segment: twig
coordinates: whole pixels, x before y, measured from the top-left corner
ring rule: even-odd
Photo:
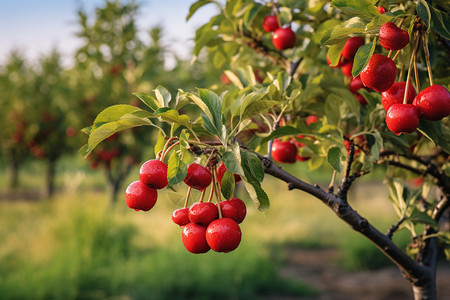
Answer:
[[[395,224],[391,227],[389,229],[387,233],[386,234],[387,237],[392,240],[393,235],[399,228],[401,224],[405,221],[405,217],[402,218]]]

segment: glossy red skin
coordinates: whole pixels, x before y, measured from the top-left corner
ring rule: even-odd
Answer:
[[[274,31],[279,28],[279,23],[278,25],[277,17],[274,15],[269,15],[264,18],[262,26],[263,26],[263,28],[266,32],[270,32]]]
[[[411,133],[415,131],[419,123],[420,117],[419,111],[415,105],[409,104],[397,104],[392,105],[387,112],[386,117],[386,123],[389,129],[393,132],[398,135],[402,133]]]
[[[391,88],[386,91],[382,92],[381,97],[381,101],[383,106],[386,111],[390,108],[389,107],[396,103],[403,103],[404,94],[405,92],[406,82],[402,81],[403,82],[395,82],[391,87]],[[416,97],[416,93],[415,89],[411,83],[409,85],[407,98],[407,102],[408,104],[412,104],[415,97]]]
[[[285,27],[287,28],[279,28],[275,30],[272,37],[272,41],[274,45],[277,49],[282,50],[292,48],[294,47],[296,39],[295,34],[290,27]]]
[[[341,56],[337,65],[333,66],[329,58],[328,52],[326,56],[327,63],[330,67],[335,68],[341,67],[344,61],[342,58]]]
[[[232,219],[238,223],[239,224],[245,219],[246,213],[246,206],[244,202],[240,199],[238,198],[232,198],[231,200],[225,201],[220,202],[220,205],[223,217]]]
[[[378,6],[377,9],[381,14],[385,13],[386,11],[382,6]]]
[[[383,92],[389,89],[393,84],[395,80],[397,73],[397,69],[395,63],[389,58],[383,55],[379,54],[374,54],[369,61],[365,68],[361,71],[360,76],[363,83],[366,87],[371,88],[378,92]]]
[[[413,104],[418,107],[420,113],[423,118],[428,120],[435,121],[439,120],[449,115],[450,115],[450,94],[448,90],[443,86],[435,84],[435,85],[430,86],[420,92],[413,101]]]
[[[239,226],[234,219],[226,218],[222,218],[212,221],[208,226],[206,232],[206,240],[208,244],[214,251],[219,252],[229,252],[235,250],[239,246],[241,239],[242,234]]]
[[[149,211],[156,204],[157,198],[157,190],[148,187],[139,181],[133,181],[127,188],[125,194],[125,200],[128,207],[136,210],[137,211],[141,210],[145,211]]]
[[[367,101],[366,100],[361,94],[357,93],[355,93],[355,96],[357,100],[362,106],[366,106],[367,105]]]
[[[172,221],[176,224],[180,226],[184,226],[190,222],[189,217],[189,208],[185,207],[187,208],[181,208],[174,211],[172,215]]]
[[[150,160],[144,163],[141,167],[139,173],[139,178],[141,182],[151,188],[156,189],[162,189],[168,185],[167,174],[167,165],[163,162],[159,160],[155,159],[154,160]]]
[[[272,152],[271,154],[273,159],[278,162],[283,163],[295,163],[296,159],[297,151],[297,147],[293,141],[288,141],[284,142],[280,140],[277,139],[273,141],[272,148]]]
[[[403,48],[408,44],[410,40],[408,32],[398,27],[392,22],[387,22],[380,28],[379,33],[379,41],[382,47],[388,50],[399,50]]]
[[[223,177],[226,170],[227,170],[223,162],[218,166],[217,173],[219,182],[220,184]],[[234,174],[235,183],[237,183],[241,181],[241,179],[240,175],[236,174]]]
[[[346,76],[353,78],[352,73],[353,61],[346,60],[341,66],[340,68],[343,74]]]
[[[183,180],[185,184],[195,189],[202,191],[208,187],[211,183],[212,179],[212,175],[210,171],[204,167],[199,164],[195,163],[194,163],[190,165],[189,165],[186,178]]]
[[[189,209],[189,218],[190,222],[196,223],[200,225],[206,226],[214,220],[218,218],[218,209],[216,205],[212,203],[208,202],[196,202],[191,205]]]
[[[308,115],[310,116],[306,117],[305,122],[307,126],[308,126],[313,123],[316,123],[318,121],[318,117],[314,115]]]
[[[349,60],[353,60],[356,53],[360,46],[364,45],[364,39],[358,36],[357,37],[353,37],[347,40],[347,41],[341,53],[341,56]]]
[[[349,86],[349,90],[353,93],[356,93],[359,89],[364,88],[366,88],[362,82],[362,81],[359,75],[357,77],[353,78],[350,82]]]
[[[183,244],[188,251],[195,254],[205,253],[209,251],[210,247],[206,240],[206,227],[199,225],[195,223],[189,223],[183,228],[182,235],[182,240]]]

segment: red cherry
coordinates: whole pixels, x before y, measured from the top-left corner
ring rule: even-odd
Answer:
[[[367,101],[366,100],[361,94],[357,93],[355,93],[355,96],[357,100],[362,106],[366,106],[367,105]]]
[[[390,50],[399,50],[403,48],[408,44],[410,40],[408,32],[399,28],[392,22],[387,22],[380,28],[379,33],[379,39],[380,43],[385,49]]]
[[[212,175],[210,171],[204,167],[199,164],[195,163],[192,164],[188,166],[186,179],[185,177],[184,182],[184,183],[193,188],[202,191],[208,187],[211,183],[212,179]]]
[[[137,211],[141,210],[146,211],[150,210],[155,204],[157,200],[157,191],[154,189],[148,187],[139,181],[133,181],[127,188],[125,194],[125,200],[128,207],[136,210]]]
[[[190,222],[189,217],[189,208],[185,207],[187,208],[181,208],[174,211],[172,215],[172,219],[174,223],[180,226],[184,226]]]
[[[287,28],[279,28],[275,30],[273,35],[272,37],[272,41],[274,45],[277,49],[282,50],[290,48],[293,48],[295,44],[296,38],[295,34],[290,27],[285,27]]]
[[[396,103],[403,103],[404,94],[405,92],[406,82],[402,81],[404,82],[396,82],[386,91],[382,92],[381,97],[382,104],[385,110],[387,111],[391,105],[395,104]],[[416,96],[416,92],[412,84],[410,82],[408,89],[407,102],[408,104],[412,104],[415,96]]]
[[[419,93],[414,100],[413,103],[419,110],[421,115],[424,119],[435,121],[439,120],[449,115],[450,115],[450,94],[448,90],[443,86],[435,84],[419,92]]]
[[[219,166],[217,170],[218,178],[220,184],[223,177],[226,170],[227,170],[224,163],[222,162]],[[237,183],[241,181],[241,179],[240,175],[236,174],[234,174],[235,183]]]
[[[362,82],[362,81],[359,74],[357,77],[353,78],[350,82],[349,86],[349,90],[353,93],[356,93],[359,89],[364,88],[366,88]]]
[[[356,147],[356,145],[358,145],[360,146],[364,144],[365,140],[366,139],[362,136],[360,135],[353,139],[354,147],[354,155],[356,155],[360,153],[361,151],[360,147]],[[344,142],[344,144],[346,148],[348,153],[350,153],[350,141],[346,139]],[[347,137],[348,138],[349,138],[348,134]]]
[[[391,106],[387,112],[386,119],[386,123],[389,129],[393,132],[398,135],[401,133],[410,133],[416,130],[419,123],[420,117],[419,111],[415,105],[409,104],[404,104],[396,103]]]
[[[348,39],[341,53],[341,56],[349,60],[353,60],[356,53],[359,48],[363,45],[364,45],[364,39],[358,36]]]
[[[234,219],[226,218],[222,218],[212,221],[208,226],[206,232],[206,240],[208,244],[214,251],[219,252],[229,252],[235,250],[239,246],[241,239],[242,234],[239,226]]]
[[[337,64],[338,65],[333,66],[329,58],[328,52],[326,56],[327,63],[330,67],[335,68],[341,67],[344,61],[345,60],[341,59],[341,56],[340,58]]]
[[[238,198],[232,198],[231,200],[225,201],[220,202],[221,212],[222,210],[222,216],[225,218],[229,218],[234,220],[239,224],[245,219],[246,213],[246,206],[244,202],[240,199]]]
[[[196,202],[191,205],[189,209],[189,219],[191,222],[206,226],[214,220],[218,218],[218,210],[217,206],[212,203],[208,202]]]
[[[76,131],[73,127],[69,126],[68,128],[67,126],[65,133],[66,131],[66,135],[67,137],[71,137],[75,136],[76,132]]]
[[[368,63],[361,72],[360,76],[363,83],[366,87],[371,88],[379,92],[387,91],[393,84],[395,80],[397,73],[397,69],[395,64],[392,59],[389,58],[380,54],[374,54],[370,59]]]
[[[231,81],[228,76],[224,73],[223,72],[220,76],[220,78],[219,78],[221,82],[227,85],[231,84]]]
[[[296,160],[297,151],[297,147],[293,141],[288,141],[284,142],[280,140],[276,139],[273,141],[272,148],[272,158],[276,161],[282,163],[294,163]]]
[[[352,73],[353,61],[346,60],[342,65],[340,68],[343,74],[346,76],[353,78],[352,75]]]
[[[167,165],[163,162],[157,159],[153,159],[146,162],[141,166],[139,173],[139,178],[141,182],[151,188],[158,189],[162,189],[168,185],[167,174]]]
[[[274,15],[269,15],[264,18],[262,26],[263,26],[263,28],[266,32],[270,32],[274,31],[279,28],[277,17]]]
[[[305,122],[307,126],[308,126],[313,123],[316,123],[318,121],[318,117],[314,115],[308,115],[310,116],[306,117]]]
[[[382,6],[378,6],[377,9],[381,14],[385,13],[386,12],[384,8]]]
[[[188,251],[195,254],[205,253],[209,251],[210,247],[206,240],[206,227],[199,225],[195,223],[189,223],[183,228],[182,235],[182,240],[183,244]]]

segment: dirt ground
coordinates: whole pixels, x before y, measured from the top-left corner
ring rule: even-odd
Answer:
[[[312,298],[319,300],[380,300],[413,299],[412,294],[411,287],[408,281],[404,279],[398,269],[394,267],[390,267],[372,271],[348,272],[344,271],[336,266],[335,262],[338,255],[337,251],[333,249],[318,249],[312,250],[292,249],[288,249],[287,255],[288,259],[285,266],[281,271],[281,275],[285,277],[297,279],[304,282],[322,292],[318,297]],[[450,299],[450,266],[448,265],[438,267],[437,276],[437,287],[438,299]],[[276,299],[285,300],[290,300],[295,298],[284,297]]]

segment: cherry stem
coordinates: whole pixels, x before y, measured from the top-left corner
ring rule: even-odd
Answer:
[[[392,59],[394,62],[396,59],[399,55],[401,50],[398,50]]]
[[[420,91],[420,83],[418,71],[417,62],[417,56],[416,54],[414,61],[414,69],[415,79],[417,91]]]
[[[220,199],[221,197],[219,193],[221,193],[220,185],[218,179],[218,175],[216,166],[213,166],[213,182],[215,189],[216,198],[217,202],[219,217],[220,218],[222,218],[223,215],[222,214],[220,202],[222,201]]]
[[[199,202],[203,202],[206,191],[206,190],[205,188],[202,192],[201,197]]]
[[[389,50],[387,57],[390,58],[391,58],[391,56],[393,52],[393,50]]]
[[[272,10],[275,14],[279,28],[281,28],[282,27],[281,20],[280,21],[278,10],[274,1],[272,1]]]
[[[185,208],[187,207],[191,191],[192,187],[189,186],[187,193],[185,202],[184,207]]]
[[[427,68],[430,84],[431,87],[433,84],[433,80],[431,68],[429,53],[428,48],[427,40],[425,34],[426,33],[422,33],[423,48],[424,48],[425,55],[427,66]]]
[[[172,137],[168,139],[165,144],[162,151],[160,159],[162,161],[164,159],[166,151],[169,145],[173,140],[177,140],[179,138],[177,137]]]
[[[334,169],[331,181],[328,188],[328,192],[331,193],[332,193],[334,189],[335,179],[336,179],[337,171],[335,170]]]
[[[214,185],[212,185],[211,188],[209,197],[207,202],[209,202],[209,204],[212,200],[214,192]]]
[[[178,141],[172,145],[168,148],[167,148],[165,152],[164,151],[161,157],[161,162],[164,159],[167,154],[168,153],[176,146],[180,144],[180,142]]]
[[[400,21],[400,22],[397,27],[401,28],[402,25],[406,18],[407,17],[403,17]]]
[[[414,48],[413,52],[411,56],[410,63],[408,71],[406,84],[403,101],[403,104],[407,104],[407,97],[410,81],[410,77],[413,64],[416,53],[418,49],[419,41],[419,35],[416,31],[414,41]]]

